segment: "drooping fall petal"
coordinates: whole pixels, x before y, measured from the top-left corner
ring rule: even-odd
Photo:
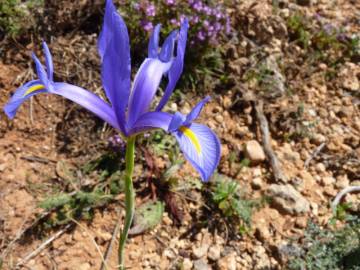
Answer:
[[[186,158],[199,173],[203,181],[208,181],[210,177],[214,172],[219,163],[221,154],[221,146],[219,140],[213,131],[206,126],[197,123],[193,123],[188,126],[181,126],[178,131],[173,133],[177,140],[179,144],[182,151]]]

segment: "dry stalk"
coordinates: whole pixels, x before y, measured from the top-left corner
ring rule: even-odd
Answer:
[[[261,99],[257,101],[256,100],[255,105],[256,115],[260,125],[260,129],[262,134],[262,142],[264,149],[265,153],[270,161],[270,163],[276,181],[287,182],[288,180],[284,173],[283,172],[281,165],[275,153],[272,148],[271,143],[271,137],[270,135],[268,122],[264,114],[263,109],[263,102]]]

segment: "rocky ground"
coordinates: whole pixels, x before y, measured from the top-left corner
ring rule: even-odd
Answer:
[[[225,71],[228,75],[227,83],[216,88],[211,94],[213,98],[204,110],[200,119],[216,131],[222,142],[222,157],[218,172],[237,181],[245,198],[266,201],[253,209],[250,228],[244,233],[233,233],[229,220],[209,206],[209,194],[198,188],[187,188],[177,192],[176,205],[182,209],[181,221],[168,209],[157,227],[142,234],[131,237],[127,246],[127,262],[129,269],[259,269],[285,269],[294,243],[303,236],[309,221],[326,227],[332,216],[330,204],[338,192],[349,185],[360,185],[360,73],[359,58],[332,47],[332,41],[326,41],[325,47],[313,49],[321,44],[313,37],[308,48],[299,42],[299,29],[288,21],[296,14],[302,14],[311,21],[304,29],[311,33],[327,25],[343,31],[347,36],[360,35],[360,6],[358,1],[337,0],[288,1],[284,0],[259,2],[248,0],[234,5],[229,11],[232,17],[233,35],[225,46]],[[118,194],[115,201],[95,209],[91,220],[80,220],[46,229],[46,234],[35,231],[34,221],[45,212],[37,206],[47,195],[71,190],[60,168],[62,163],[70,164],[71,168],[78,168],[107,149],[107,139],[114,133],[88,113],[58,97],[45,95],[36,97],[22,107],[15,120],[9,121],[1,112],[0,127],[0,251],[4,269],[101,269],[115,228],[124,212],[121,206],[123,196]],[[101,94],[99,83],[99,62],[96,56],[96,35],[81,33],[77,36],[69,35],[54,38],[50,45],[54,55],[57,77],[63,77]],[[15,87],[32,76],[28,53],[35,46],[31,44],[23,50],[13,50],[0,61],[1,107]],[[276,179],[269,157],[262,144],[263,134],[255,111],[259,99],[264,102],[264,115],[268,121],[271,138],[270,144],[278,159],[284,178]],[[139,149],[137,171],[137,206],[154,198],[144,174],[157,178],[142,155],[147,151]],[[202,96],[186,91],[180,101],[174,98],[167,109],[186,113]],[[96,185],[98,175],[89,176],[77,175],[80,180],[73,189]],[[42,250],[20,265],[20,261],[59,231],[64,232]],[[186,162],[177,174],[180,179],[197,178],[197,174]],[[116,240],[105,264],[109,269],[117,269]],[[153,156],[156,168],[162,170],[169,166],[169,155]],[[348,194],[343,201],[351,203],[351,211],[359,212],[359,194]],[[141,138],[138,148],[147,147]],[[70,57],[73,64],[64,66]],[[69,50],[62,51],[63,46],[69,46]],[[77,62],[82,56],[87,61]]]

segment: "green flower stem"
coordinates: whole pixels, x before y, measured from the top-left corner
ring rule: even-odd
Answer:
[[[135,140],[135,136],[131,136],[133,137],[128,138],[126,150],[126,156],[125,160],[126,162],[125,185],[125,209],[126,211],[124,225],[123,229],[120,233],[119,246],[118,254],[119,262],[119,270],[124,270],[125,268],[124,262],[125,248],[126,241],[128,236],[128,232],[132,222],[135,210],[135,194],[134,192],[132,178],[134,166],[134,158]]]

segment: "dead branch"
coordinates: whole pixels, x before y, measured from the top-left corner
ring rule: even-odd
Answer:
[[[304,164],[304,168],[307,169],[310,163],[322,150],[325,147],[326,143],[324,142],[318,146],[308,159],[307,158]]]
[[[333,213],[335,214],[336,212],[337,205],[339,204],[341,200],[347,193],[356,192],[360,192],[360,186],[349,186],[340,191],[336,196],[331,205]]]
[[[287,182],[288,180],[286,176],[284,174],[282,170],[281,165],[275,153],[272,148],[271,143],[271,137],[270,135],[268,122],[264,114],[263,109],[263,102],[261,99],[257,101],[255,101],[255,107],[257,119],[259,121],[261,133],[262,133],[262,142],[264,149],[265,153],[270,161],[270,165],[271,165],[274,176],[277,181]]]

